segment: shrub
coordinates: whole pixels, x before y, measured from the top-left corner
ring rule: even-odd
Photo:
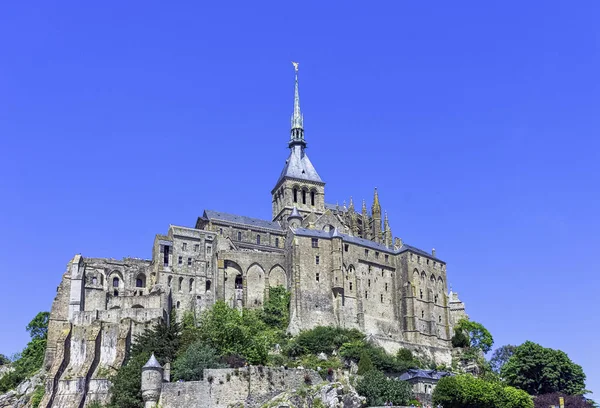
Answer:
[[[382,406],[389,401],[396,405],[407,405],[412,398],[412,387],[407,382],[388,378],[380,371],[376,370],[371,370],[366,373],[358,382],[356,386],[356,391],[362,396],[366,397],[368,406]]]
[[[214,349],[208,345],[200,341],[197,341],[189,346],[186,351],[181,354],[175,361],[173,365],[173,372],[174,380],[194,381],[203,380],[203,370],[209,368],[222,368],[226,365],[219,362],[219,357]]]
[[[355,329],[348,329],[326,326],[318,326],[311,330],[303,331],[295,338],[291,341],[288,347],[288,352],[290,356],[298,356],[304,354],[318,354],[322,352],[328,354],[332,353],[335,350],[340,348],[342,344],[358,340],[362,340],[364,336],[361,332]]]
[[[370,371],[374,369],[374,367],[370,357],[369,353],[365,351],[363,351],[359,360],[357,374],[359,375],[363,375]]]

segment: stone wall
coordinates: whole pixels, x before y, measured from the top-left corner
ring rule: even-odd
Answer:
[[[161,395],[159,402],[163,408],[176,408],[198,406],[209,408],[225,408],[242,403],[247,407],[259,407],[264,402],[285,391],[299,388],[307,384],[316,384],[322,381],[321,377],[313,370],[277,368],[269,367],[252,366],[238,369],[212,369],[204,370],[204,381],[163,383]]]

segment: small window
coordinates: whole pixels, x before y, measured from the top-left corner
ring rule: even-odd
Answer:
[[[388,291],[388,283],[385,283],[385,291]]]
[[[242,233],[238,231],[237,236],[237,240],[240,241],[242,240]]]
[[[368,291],[365,291],[365,299],[368,299]]]
[[[98,278],[94,277],[92,279],[92,284],[95,285],[97,284],[97,279]]]
[[[171,287],[172,283],[172,276],[169,276],[168,279],[168,287]]]
[[[381,303],[383,303],[384,299],[383,293],[382,295],[381,293],[380,298]]]
[[[423,291],[421,288],[420,293],[420,299],[423,299]]]
[[[375,254],[375,258],[378,259],[379,257],[379,252],[376,251]]]
[[[315,264],[318,265],[319,265],[320,261],[320,259],[319,255],[316,255],[315,258]]]
[[[183,277],[180,277],[179,279],[178,286],[178,290],[181,291],[182,291],[183,281]]]
[[[198,252],[199,250],[199,244],[195,244],[194,247],[194,252]]]
[[[193,278],[190,278],[189,283],[189,291],[190,293],[193,292],[194,280]]]
[[[279,247],[279,239],[277,236],[275,239],[275,246],[278,247]]]
[[[180,307],[180,301],[177,301],[176,306],[177,309],[181,308]]]
[[[417,257],[417,261],[420,265],[420,256]]]
[[[183,257],[181,256],[179,256],[178,259],[178,264],[181,265],[183,261]]]
[[[423,319],[424,317],[424,311],[422,309],[421,315]]]
[[[113,296],[118,297],[119,296],[119,292],[116,290],[114,290],[113,295]]]
[[[383,268],[381,272],[382,276],[383,278],[384,276],[384,270]]]
[[[141,278],[137,278],[136,281],[136,287],[140,288],[143,287],[144,287],[143,279]]]
[[[438,316],[438,322],[441,323],[442,321],[442,317],[440,316],[442,315]]]
[[[211,289],[211,281],[209,280],[207,280],[205,284],[205,287],[206,291],[210,291]]]
[[[164,246],[163,255],[163,262],[164,266],[169,266],[169,246]]]
[[[371,281],[372,280],[368,279],[368,287],[372,286],[371,285]]]
[[[187,250],[187,243],[183,243],[182,246],[182,250],[185,251]]]
[[[315,278],[318,283],[320,279],[320,274],[318,273],[316,273]]]
[[[211,256],[212,254],[212,247],[211,245],[207,245],[206,248],[206,254],[207,256]]]
[[[293,202],[296,203],[297,201],[297,188],[294,188],[293,191]]]
[[[302,190],[302,203],[305,204],[306,204],[306,190]]]
[[[434,298],[434,303],[437,303],[438,299],[438,295],[435,295]]]
[[[364,251],[365,257],[368,257],[369,252],[368,249],[365,249]]]
[[[349,246],[350,245],[346,244],[344,246],[344,251],[347,252],[348,252],[349,248]]]
[[[353,283],[351,282],[349,282],[349,290],[352,291],[353,285]]]
[[[223,229],[221,228],[219,228],[219,234],[222,235],[223,235]]]
[[[118,288],[119,286],[119,279],[120,278],[117,277],[113,278],[113,286],[114,288]]]
[[[192,265],[192,259],[193,258],[189,257],[187,259],[187,265],[190,266]]]
[[[318,239],[316,238],[312,238],[311,240],[311,244],[313,248],[317,248],[319,247],[318,244]]]
[[[261,239],[260,235],[258,234],[257,233],[256,241],[257,245],[260,245]]]
[[[368,273],[370,274],[372,271],[372,267],[370,264],[368,267]]]
[[[389,259],[389,255],[386,254],[384,258],[385,258],[385,262],[388,263]]]
[[[426,263],[429,264],[429,261],[431,260],[427,259]]]
[[[312,190],[310,194],[311,206],[314,206],[315,204],[315,192],[313,191]]]

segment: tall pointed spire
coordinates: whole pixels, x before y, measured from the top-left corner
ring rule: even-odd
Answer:
[[[295,145],[301,145],[302,147],[306,147],[306,143],[304,139],[303,118],[300,108],[300,102],[298,80],[298,62],[292,62],[295,72],[295,80],[294,103],[294,108],[291,120],[291,136],[289,144],[290,148]]]
[[[381,207],[379,201],[378,192],[376,187],[374,193],[374,199],[372,207],[372,216],[373,220],[372,229],[373,229],[372,234],[372,238],[375,242],[382,243],[381,216]]]

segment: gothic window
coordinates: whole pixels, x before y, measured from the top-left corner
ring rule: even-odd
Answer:
[[[256,244],[259,245],[260,245],[261,238],[259,234],[257,234],[256,240]]]
[[[294,188],[293,191],[293,202],[296,203],[297,201],[297,188]]]
[[[311,206],[314,206],[315,204],[315,192],[313,191],[312,190],[310,194]]]
[[[113,280],[113,286],[114,288],[118,288],[119,286],[119,279],[118,277],[114,277]]]
[[[306,191],[304,188],[302,191],[302,203],[305,204],[306,204]]]
[[[315,258],[315,264],[318,265],[319,265],[320,261],[320,259],[319,255],[316,255]]]
[[[181,277],[179,278],[178,287],[178,291],[182,291],[183,282],[183,278]]]
[[[189,283],[189,291],[190,293],[193,292],[194,280],[193,278],[190,278]]]
[[[137,277],[136,282],[136,287],[140,288],[145,287],[145,284],[144,279],[142,275],[141,275]]]
[[[181,265],[182,265],[183,259],[182,255],[181,257],[180,255],[178,258],[178,264]]]
[[[205,289],[206,291],[210,291],[211,289],[211,281],[209,280],[207,280],[205,284]]]
[[[240,241],[242,240],[242,233],[238,231],[237,236],[237,240]]]

